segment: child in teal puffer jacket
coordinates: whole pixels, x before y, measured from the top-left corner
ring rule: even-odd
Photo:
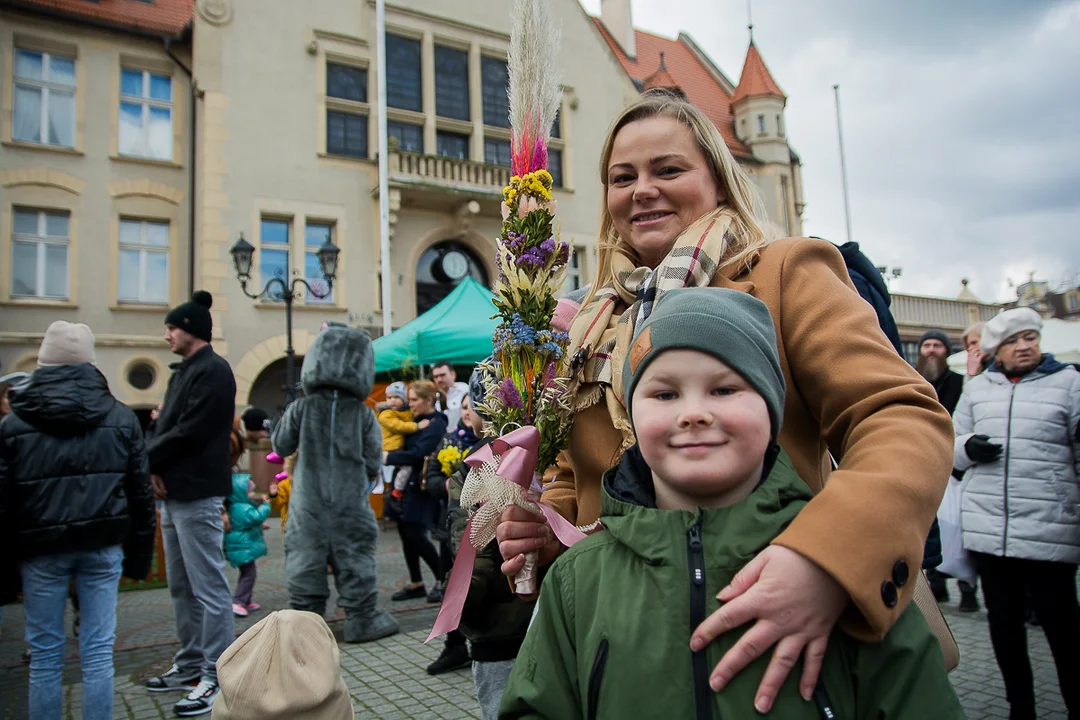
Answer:
[[[231,565],[239,569],[239,578],[233,594],[233,611],[236,616],[245,617],[251,612],[259,609],[259,605],[251,601],[256,577],[256,567],[255,560],[266,555],[268,551],[263,535],[263,524],[268,517],[271,509],[266,496],[254,493],[255,487],[248,474],[233,474],[233,490],[229,507],[230,531],[225,534],[225,550],[227,558]]]

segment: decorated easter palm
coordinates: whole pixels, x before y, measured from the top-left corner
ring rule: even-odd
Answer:
[[[457,628],[477,552],[493,540],[499,516],[507,505],[517,505],[545,515],[560,541],[568,546],[585,536],[539,500],[539,479],[566,444],[572,418],[566,352],[569,340],[565,322],[553,321],[560,307],[555,297],[564,280],[571,247],[559,239],[552,177],[548,170],[548,141],[560,104],[561,92],[556,65],[559,35],[551,19],[548,0],[515,0],[508,66],[511,136],[512,176],[503,193],[503,222],[497,249],[498,276],[494,303],[502,320],[493,337],[494,353],[488,369],[484,401],[476,406],[488,418],[487,433],[498,438],[463,461],[470,467],[461,495],[461,507],[470,509],[470,519],[430,638]],[[526,595],[536,592],[536,552],[526,555],[526,566],[514,579],[516,592]]]

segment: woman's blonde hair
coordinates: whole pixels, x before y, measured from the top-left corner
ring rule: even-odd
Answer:
[[[748,261],[754,253],[769,241],[763,229],[766,219],[760,194],[748,176],[735,161],[718,129],[700,109],[669,91],[655,89],[644,93],[640,100],[623,111],[614,122],[609,131],[600,157],[600,175],[603,186],[601,216],[598,243],[597,273],[583,306],[591,301],[597,289],[613,282],[612,260],[618,252],[639,263],[640,259],[636,251],[618,235],[607,205],[608,171],[614,140],[620,130],[632,122],[655,117],[671,117],[688,128],[704,155],[713,178],[726,195],[724,206],[733,213],[731,229],[734,240],[720,261],[718,269]]]
[[[985,320],[975,323],[966,329],[962,336],[962,344],[965,350],[966,350],[970,338],[974,336],[981,337],[984,328],[986,324]]]
[[[426,380],[416,380],[409,385],[409,389],[414,392],[420,399],[424,400],[433,399],[437,402],[444,408],[446,407],[446,400],[445,396],[432,381]]]

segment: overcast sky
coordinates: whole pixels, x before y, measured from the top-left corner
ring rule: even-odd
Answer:
[[[953,297],[960,293],[962,276],[971,279],[970,289],[984,301],[1001,301],[1015,296],[1007,281],[1026,282],[1030,272],[1054,285],[1080,282],[1080,41],[1080,0],[753,0],[754,41],[787,98],[787,136],[802,159],[805,190],[804,233],[842,242],[846,239],[833,84],[840,84],[853,237],[876,264],[903,267],[903,276],[890,284],[894,291]],[[738,82],[748,42],[746,0],[633,0],[633,18],[636,28],[671,37],[687,31],[733,81]],[[599,15],[600,0],[582,0],[586,11]]]

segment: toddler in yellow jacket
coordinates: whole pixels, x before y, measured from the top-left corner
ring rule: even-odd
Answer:
[[[406,436],[414,433],[427,426],[428,421],[414,422],[412,414],[408,407],[407,385],[403,382],[397,381],[390,384],[385,391],[387,408],[380,411],[377,416],[382,433],[384,452],[403,449]],[[383,474],[385,483],[389,484],[391,477],[393,483],[392,496],[400,499],[411,474],[411,467],[400,467],[395,473],[393,467],[384,467]]]

